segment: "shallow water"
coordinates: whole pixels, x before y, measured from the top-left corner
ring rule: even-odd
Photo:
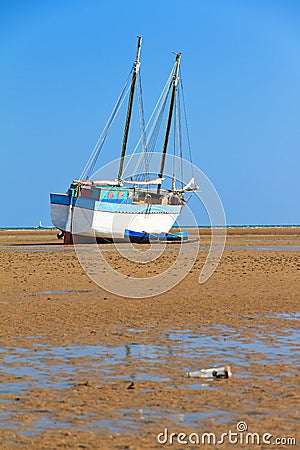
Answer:
[[[93,420],[94,414],[79,415],[76,420],[64,421],[57,421],[53,416],[53,412],[45,410],[34,410],[25,413],[28,414],[40,414],[39,418],[33,421],[27,426],[19,424],[17,415],[19,414],[17,410],[2,413],[1,421],[5,427],[13,429],[17,427],[23,436],[29,437],[48,429],[62,428],[69,429],[76,427],[76,430],[108,429],[110,431],[116,433],[120,433],[124,431],[135,433],[139,433],[140,424],[144,424],[156,422],[158,424],[163,420],[169,420],[176,424],[181,424],[195,427],[202,419],[213,418],[216,422],[225,423],[230,421],[232,415],[223,410],[203,411],[188,413],[178,413],[171,410],[166,410],[160,411],[148,409],[132,409],[118,410],[116,419],[109,419]]]
[[[74,247],[68,247],[61,244],[57,244],[53,245],[46,245],[36,246],[30,245],[6,245],[0,246],[0,251],[10,252],[33,253],[74,253],[75,251]],[[226,245],[224,249],[231,250],[239,250],[262,251],[275,251],[296,252],[300,252],[300,245],[278,245],[270,246],[248,245],[238,246],[240,245]],[[92,253],[100,251],[104,253],[110,252],[108,253],[120,252],[113,244],[106,244],[104,249],[100,244],[97,248],[91,245],[89,249],[88,245],[81,248],[77,245],[76,252]],[[181,251],[186,251],[188,252],[198,247],[198,245],[191,245],[192,242],[188,241],[182,245]],[[131,244],[125,244],[117,244],[118,248],[123,252],[132,252],[133,250]],[[167,251],[177,251],[181,244],[175,243],[168,244]],[[209,251],[210,246],[199,243],[199,251]],[[157,243],[157,249],[164,245]]]
[[[34,348],[10,347],[0,349],[2,361],[0,371],[2,380],[0,394],[18,394],[34,388],[43,388],[64,389],[90,379],[98,385],[110,383],[114,380],[164,382],[169,390],[179,386],[194,391],[222,389],[223,382],[213,380],[188,378],[185,372],[207,368],[209,360],[209,367],[231,364],[234,378],[258,377],[279,382],[295,376],[299,362],[296,350],[300,335],[300,330],[288,327],[299,315],[280,314],[279,317],[287,320],[287,329],[266,334],[266,326],[256,326],[252,336],[250,326],[235,328],[221,325],[201,327],[198,331],[188,329],[184,330],[172,329],[162,335],[163,344],[143,343],[137,341],[148,330],[127,328],[128,344],[114,346],[100,345],[75,345],[54,347],[44,344],[34,344]],[[114,420],[94,420],[90,417],[77,416],[77,421],[64,422],[57,420],[51,411],[39,411],[41,418],[21,426],[22,418],[15,409],[11,410],[4,407],[8,404],[4,397],[0,417],[0,427],[18,427],[24,436],[29,436],[46,429],[59,427],[80,429],[107,428],[115,432],[138,432],[139,427],[148,421],[160,423],[161,418],[168,419],[189,426],[195,426],[200,419],[213,417],[215,421],[225,422],[231,420],[231,414],[227,411],[218,410],[181,414],[171,409],[167,411],[137,410],[131,409],[119,411]],[[253,366],[279,363],[289,365],[289,371],[273,374],[255,373]],[[29,336],[30,341],[39,337]],[[25,411],[29,414],[37,411]]]
[[[44,295],[57,294],[66,294],[83,293],[87,293],[98,292],[101,290],[99,289],[89,290],[85,289],[81,290],[79,289],[73,290],[75,289],[71,289],[67,290],[56,290],[40,291],[26,292],[26,294],[40,294]]]
[[[201,361],[212,360],[214,365],[225,365],[230,364],[247,371],[249,358],[256,363],[279,363],[286,361],[296,367],[298,363],[297,349],[300,336],[300,330],[287,328],[284,332],[265,333],[265,328],[261,326],[259,334],[255,333],[251,336],[251,327],[244,326],[237,329],[230,327],[218,325],[213,327],[202,327],[199,333],[189,330],[170,330],[162,335],[164,344],[140,343],[133,340],[125,344],[116,346],[98,345],[87,345],[83,346],[73,345],[66,347],[59,346],[55,347],[44,344],[35,344],[33,349],[20,347],[0,349],[2,359],[1,373],[18,377],[14,382],[1,383],[0,392],[20,392],[31,387],[52,387],[56,389],[60,389],[73,384],[74,377],[89,372],[97,372],[98,377],[108,381],[114,378],[139,381],[147,380],[158,381],[179,381],[187,371],[200,370],[201,366]],[[132,338],[137,337],[146,330],[131,330]],[[167,377],[162,374],[161,365],[169,368]],[[283,315],[288,320],[295,320],[294,316]],[[114,369],[117,365],[121,367],[118,372]],[[39,337],[30,336],[29,339],[36,339]],[[177,367],[173,367],[175,361]]]
[[[275,315],[270,315],[270,317],[279,318],[281,318],[287,320],[291,320],[295,321],[300,320],[300,313],[289,314],[283,313],[279,313]]]

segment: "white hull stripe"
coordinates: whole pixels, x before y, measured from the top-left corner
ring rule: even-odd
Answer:
[[[124,214],[180,214],[183,205],[136,205],[128,203],[113,203],[97,201],[90,199],[71,197],[67,195],[61,194],[50,194],[51,198],[51,204],[63,205],[67,206],[71,204],[72,199],[72,206],[78,207],[89,210],[113,213]]]

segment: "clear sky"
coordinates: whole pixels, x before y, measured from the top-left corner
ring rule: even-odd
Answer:
[[[300,224],[299,191],[300,143],[300,2],[296,0],[125,0],[0,0],[0,75],[1,198],[0,227],[37,226],[40,219],[44,225],[51,225],[49,210],[49,192],[65,192],[71,180],[79,176],[120,92],[134,60],[137,35],[143,35],[142,60],[142,75],[146,117],[150,113],[174,62],[172,51],[182,51],[182,68],[191,144],[195,164],[210,178],[222,199],[228,224]],[[121,141],[103,156],[103,163],[119,156]]]

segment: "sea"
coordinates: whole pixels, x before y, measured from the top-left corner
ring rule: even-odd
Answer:
[[[243,229],[248,228],[250,229],[257,228],[299,228],[300,224],[259,224],[261,225],[253,224],[243,224],[239,225],[226,225],[225,229],[232,229],[239,228]],[[34,230],[56,230],[57,228],[53,226],[44,226],[28,227],[23,226],[19,227],[0,227],[0,230],[6,231],[25,230],[33,231]],[[192,226],[177,226],[175,224],[173,228],[195,228]],[[207,225],[198,225],[198,229],[211,227],[208,223]],[[225,228],[222,226],[216,226],[213,228]]]

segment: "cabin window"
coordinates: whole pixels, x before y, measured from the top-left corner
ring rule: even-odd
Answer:
[[[109,191],[108,195],[108,199],[113,199],[114,197],[114,192],[113,191]]]
[[[123,198],[123,194],[120,190],[118,193],[118,199],[122,199]]]

